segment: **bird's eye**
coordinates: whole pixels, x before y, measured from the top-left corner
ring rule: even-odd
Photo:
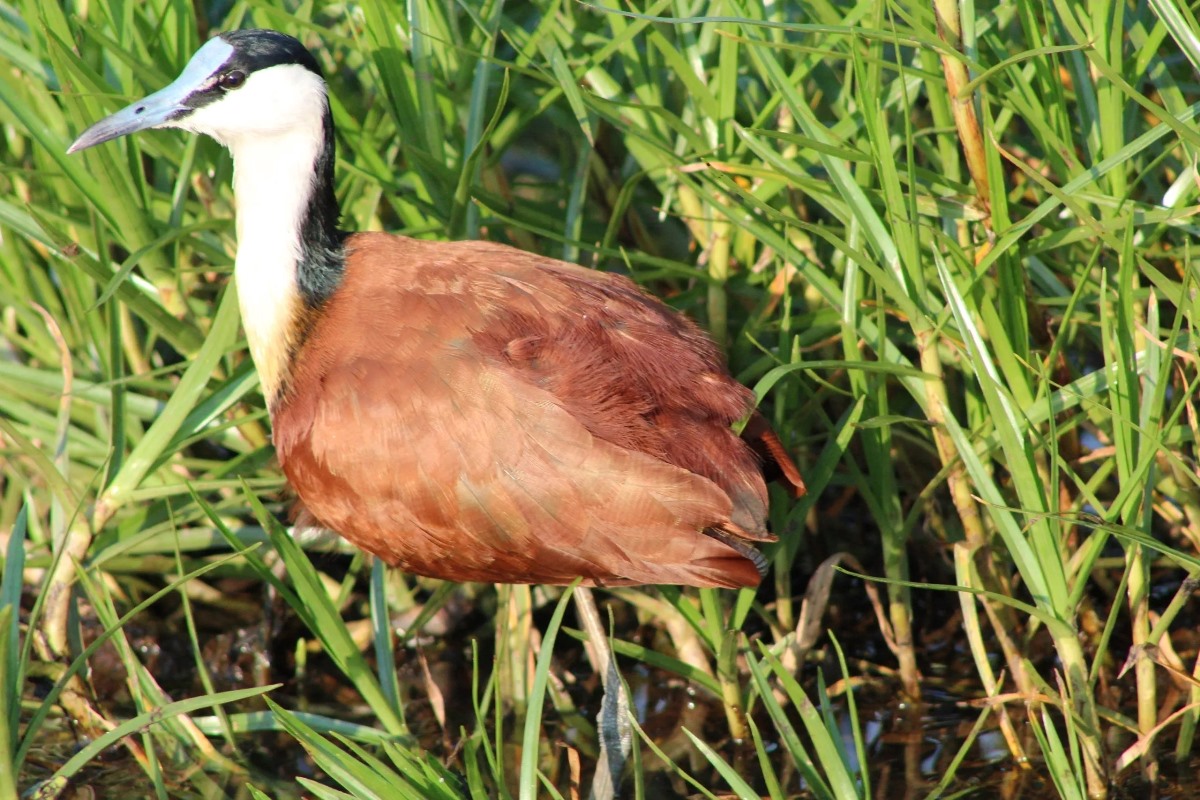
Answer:
[[[234,70],[222,75],[218,81],[220,87],[225,90],[231,90],[236,89],[243,85],[246,78],[245,73],[239,70]]]

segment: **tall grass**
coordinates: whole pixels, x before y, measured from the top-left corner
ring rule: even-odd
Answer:
[[[120,741],[153,793],[411,797],[567,796],[586,782],[597,752],[582,667],[565,658],[561,592],[518,589],[503,595],[504,637],[476,625],[469,720],[448,724],[437,680],[396,675],[391,618],[404,617],[403,653],[426,623],[457,608],[496,609],[493,592],[371,570],[362,558],[313,557],[327,543],[294,541],[275,521],[286,503],[228,281],[234,248],[229,159],[215,143],[174,133],[149,133],[68,158],[64,148],[85,125],[169,81],[209,32],[250,25],[283,29],[314,47],[330,78],[339,133],[338,192],[347,225],[431,238],[485,237],[630,275],[707,326],[802,464],[811,493],[796,504],[776,496],[771,577],[760,594],[645,589],[613,591],[615,647],[628,671],[684,682],[720,716],[668,745],[640,727],[627,786],[640,797],[659,787],[751,797],[854,797],[879,791],[851,685],[919,701],[948,659],[929,644],[936,630],[973,661],[964,698],[986,708],[930,793],[952,792],[976,733],[997,725],[1014,763],[1047,769],[1060,796],[1101,797],[1133,773],[1157,781],[1163,759],[1188,762],[1200,713],[1200,665],[1193,636],[1200,536],[1196,225],[1200,30],[1190,9],[1165,0],[1001,4],[695,1],[312,3],[136,3],[19,1],[0,9],[0,307],[0,536],[6,537],[0,596],[0,754],[0,797],[38,781],[44,797],[79,779],[107,746]],[[217,690],[199,615],[230,607],[248,580],[299,630],[271,673],[292,685]],[[180,620],[200,685],[171,697],[131,643],[130,625],[170,614]],[[359,704],[306,710],[295,694],[313,652]],[[315,771],[281,776],[246,751],[266,730],[305,747]],[[48,767],[30,757],[59,741],[68,719],[92,743]],[[126,675],[120,701],[96,690],[98,652]],[[413,729],[412,702],[433,708],[440,734]],[[853,621],[866,590],[883,593],[870,624]]]

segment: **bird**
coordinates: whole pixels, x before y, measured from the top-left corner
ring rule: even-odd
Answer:
[[[735,588],[757,586],[768,564],[757,546],[777,538],[767,530],[768,478],[800,497],[805,491],[801,473],[755,404],[754,394],[731,376],[720,348],[692,321],[623,277],[485,241],[429,241],[382,232],[343,232],[334,187],[335,129],[320,64],[298,39],[273,30],[250,29],[224,32],[203,43],[173,83],[88,127],[67,150],[74,153],[145,129],[172,128],[210,136],[233,154],[237,248],[234,270],[243,326],[268,408],[278,462],[299,501],[298,525],[328,529],[405,572],[460,582],[610,586],[661,584]]]

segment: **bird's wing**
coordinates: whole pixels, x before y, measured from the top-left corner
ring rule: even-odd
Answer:
[[[713,481],[647,453],[596,437],[555,391],[485,346],[494,309],[508,306],[505,283],[431,270],[411,278],[421,289],[394,286],[381,299],[348,282],[331,301],[297,359],[291,391],[274,413],[276,444],[284,469],[306,508],[315,519],[390,562],[413,572],[458,580],[565,583],[579,576],[594,584],[671,583],[717,586],[754,585],[759,577],[753,562],[703,531],[712,528],[740,533],[729,496]]]
[[[475,338],[482,351],[501,360],[518,375],[550,392],[595,436],[625,449],[643,452],[714,481],[733,501],[732,519],[746,537],[763,540],[773,539],[766,532],[767,495],[763,477],[763,461],[755,447],[735,434],[731,426],[754,410],[754,393],[730,377],[722,352],[691,320],[646,294],[625,277],[505,249],[506,261],[495,273],[508,287],[505,302],[493,309],[491,324]],[[473,242],[471,246],[485,252],[497,246]]]

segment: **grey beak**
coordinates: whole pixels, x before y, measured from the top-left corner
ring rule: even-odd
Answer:
[[[179,80],[167,87],[122,109],[92,125],[81,134],[68,149],[67,153],[73,153],[125,135],[148,129],[167,125],[172,121],[190,113],[191,109],[183,105],[183,101],[197,88],[193,85],[186,87],[178,86]]]
[[[195,105],[188,102],[197,94],[211,89],[216,74],[233,53],[233,47],[218,37],[207,42],[192,58],[178,77],[168,86],[97,122],[82,133],[68,149],[67,153],[73,153],[125,135],[152,128],[169,127],[195,110]]]

